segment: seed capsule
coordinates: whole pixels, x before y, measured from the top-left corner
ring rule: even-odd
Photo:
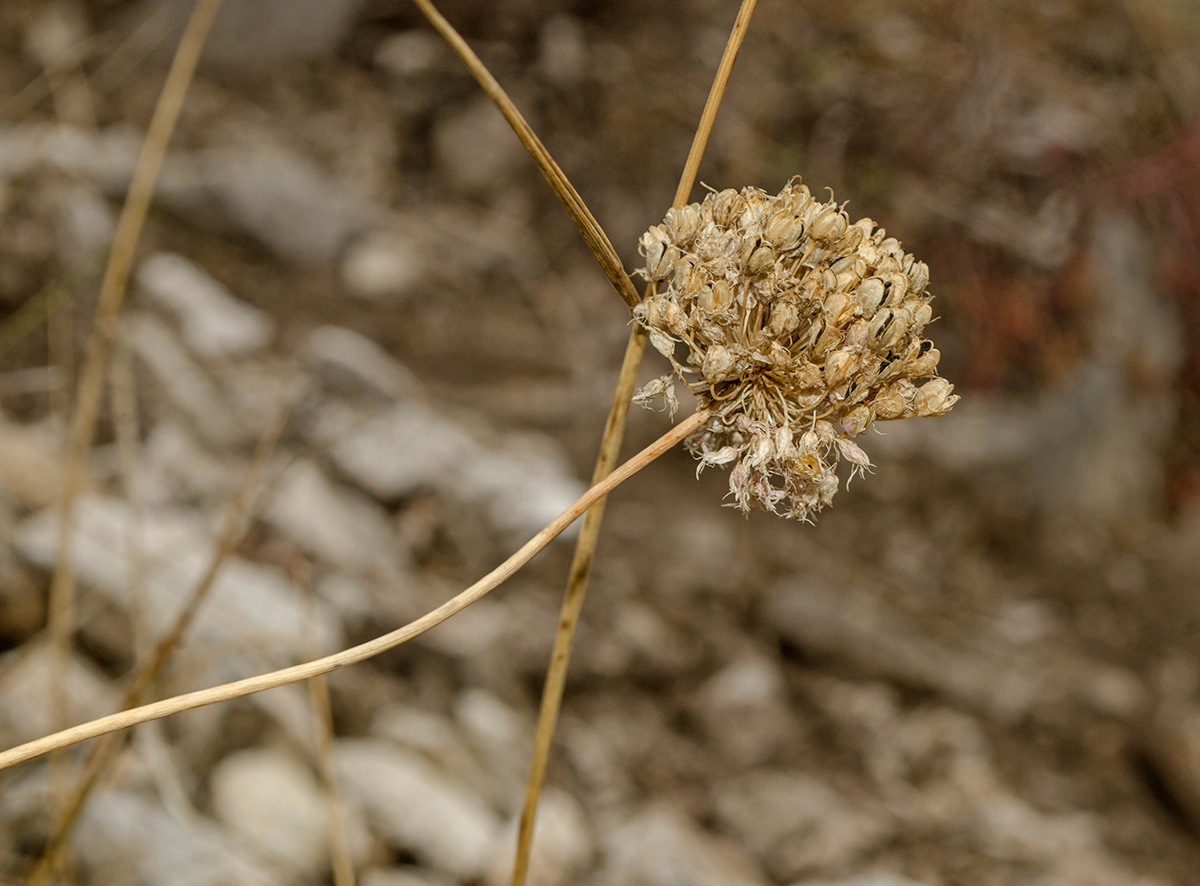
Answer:
[[[714,222],[723,227],[730,227],[740,216],[745,207],[745,199],[732,188],[719,192],[714,199],[712,207]]]
[[[778,251],[783,252],[793,249],[797,246],[804,233],[804,225],[801,219],[785,209],[778,212],[768,221],[765,233],[766,238]]]
[[[831,323],[840,326],[849,315],[854,306],[853,300],[844,291],[834,291],[826,297],[823,308],[827,320]]]
[[[959,398],[952,393],[954,386],[942,378],[935,378],[924,384],[917,392],[915,400],[915,410],[917,414],[926,417],[931,417],[941,415],[948,411]]]
[[[814,219],[810,228],[810,235],[813,239],[821,241],[830,241],[839,240],[845,233],[847,229],[847,219],[835,208],[831,206],[825,209]]]
[[[885,304],[890,307],[896,307],[902,304],[907,293],[909,283],[908,278],[903,275],[895,272],[887,277],[888,287],[888,292],[885,300]]]
[[[884,282],[878,275],[866,279],[858,288],[856,295],[857,301],[865,316],[870,317],[875,315],[884,301],[885,295],[885,287]]]
[[[758,246],[751,251],[745,264],[747,273],[751,276],[756,276],[769,270],[775,263],[775,251],[768,245],[764,244]]]
[[[890,389],[885,393],[878,396],[872,401],[872,407],[877,419],[884,420],[893,420],[905,416],[908,411],[908,405],[904,397],[897,392]]]
[[[691,243],[699,232],[702,222],[702,217],[697,203],[680,207],[673,207],[667,211],[664,221],[664,225],[674,242],[679,245],[685,246]]]
[[[856,365],[857,361],[854,353],[848,349],[842,349],[832,352],[826,359],[823,372],[825,384],[831,389],[837,388],[849,378]]]
[[[911,378],[923,378],[932,374],[936,369],[940,360],[940,350],[931,347],[906,366],[906,374]]]
[[[925,291],[929,281],[929,270],[927,265],[923,262],[915,262],[909,272],[910,284],[910,290],[913,294],[920,295]]]
[[[724,380],[730,376],[734,367],[734,358],[728,349],[721,345],[715,345],[708,349],[705,355],[702,367],[702,373],[706,381],[711,385]]]
[[[768,326],[769,333],[777,338],[782,338],[794,332],[800,324],[800,314],[796,304],[792,299],[784,298],[776,301],[772,306]]]

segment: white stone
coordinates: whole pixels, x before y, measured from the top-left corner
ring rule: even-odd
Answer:
[[[124,338],[136,355],[142,359],[173,405],[185,415],[201,436],[214,445],[221,448],[249,440],[248,430],[223,390],[194,360],[170,329],[160,320],[147,314],[130,313],[123,318],[122,327]]]
[[[764,886],[767,882],[758,867],[733,843],[715,834],[705,832],[679,812],[667,809],[650,809],[632,818],[608,836],[605,842],[607,862],[598,882],[607,886]]]
[[[428,272],[426,260],[414,240],[398,231],[372,231],[349,246],[341,268],[342,280],[352,294],[371,301],[386,301],[399,299],[426,279]]]
[[[423,868],[407,867],[397,868],[374,868],[363,873],[359,880],[360,886],[453,886],[453,880]]]
[[[439,116],[433,131],[434,150],[440,169],[457,189],[470,193],[487,192],[506,186],[516,169],[528,161],[525,150],[505,119],[490,100],[482,96],[473,100],[460,110]]]
[[[80,579],[127,611],[139,611],[152,635],[160,635],[172,622],[212,563],[213,549],[206,521],[196,512],[180,508],[145,508],[138,521],[125,501],[111,497],[85,496],[79,500],[71,552]],[[289,662],[331,652],[341,644],[340,622],[323,601],[307,600],[278,569],[231,556],[225,560],[182,645],[208,663],[216,674],[243,676],[261,671],[267,662]],[[47,508],[26,519],[17,527],[16,546],[21,555],[41,568],[52,569],[57,553],[58,514]],[[143,557],[142,599],[137,599],[129,557],[131,538],[137,538]],[[221,649],[224,655],[213,657],[213,649]]]
[[[49,424],[23,425],[8,422],[0,415],[0,488],[10,493],[26,507],[35,508],[50,505],[58,500],[62,483],[62,457],[60,453],[63,443],[61,435]]]
[[[352,395],[366,394],[397,400],[409,399],[421,395],[421,385],[413,373],[370,338],[347,328],[329,325],[319,327],[312,332],[301,349],[301,357],[322,376],[324,381],[340,393]]]
[[[375,65],[393,76],[402,77],[415,75],[429,71],[446,52],[446,44],[428,29],[416,29],[394,33],[383,39],[378,46],[374,58]]]
[[[245,356],[260,350],[270,344],[274,336],[274,323],[267,314],[237,298],[222,284],[202,269],[184,257],[175,253],[159,252],[146,257],[138,270],[137,281],[141,289],[161,306],[171,311],[180,321],[185,342],[200,356],[214,358]]]
[[[318,875],[329,861],[329,824],[328,807],[317,780],[308,767],[290,754],[282,750],[257,748],[235,752],[225,757],[213,768],[209,781],[213,814],[229,829],[276,863],[310,877]]]
[[[429,488],[475,508],[481,508],[490,523],[515,539],[525,540],[568,507],[586,488],[574,475],[563,450],[543,435],[491,433],[486,443],[478,441],[462,425],[420,402],[406,402],[384,412],[370,412],[332,401],[319,409],[311,434],[315,441],[332,442],[331,457],[342,471],[371,494],[390,500]]]
[[[843,798],[825,782],[803,773],[757,770],[737,779],[719,784],[714,789],[714,805],[720,822],[761,858],[770,871],[779,879],[794,877],[808,870],[847,864],[885,839],[891,831],[886,818],[878,814],[872,814]]]
[[[594,853],[594,845],[582,807],[572,796],[560,790],[549,788],[544,791],[539,804],[528,872],[528,886],[565,886],[576,881],[578,874],[582,873],[590,862]],[[508,886],[512,876],[519,819],[513,819],[486,879],[487,886]]]
[[[334,566],[364,573],[381,571],[396,576],[407,567],[408,557],[386,514],[378,504],[355,490],[335,486],[313,461],[302,459],[288,466],[264,515],[267,521],[312,553]]]
[[[56,654],[46,643],[34,641],[0,657],[0,728],[9,743],[14,744],[39,738],[67,725],[72,725],[112,713],[116,708],[120,694],[85,660],[73,653],[66,661],[61,679]],[[66,705],[66,724],[58,721],[55,712],[56,689],[61,692]]]
[[[429,866],[461,879],[474,879],[483,876],[493,855],[501,825],[497,816],[476,794],[447,778],[423,757],[384,741],[373,739],[349,739],[336,742],[335,758],[345,794],[362,805],[373,829],[387,842],[410,853]]]
[[[80,860],[91,870],[121,872],[121,882],[133,886],[281,886],[288,881],[274,870],[239,847],[222,828],[210,820],[198,816],[185,820],[177,818],[146,797],[123,791],[100,791],[91,798],[80,817],[72,845]]]

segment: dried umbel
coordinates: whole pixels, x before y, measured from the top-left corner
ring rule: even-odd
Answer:
[[[703,466],[732,464],[730,487],[734,505],[745,511],[753,506],[803,520],[830,503],[838,488],[837,465],[844,456],[860,472],[870,463],[854,439],[876,421],[945,414],[957,400],[949,383],[934,376],[940,354],[921,334],[932,316],[927,290],[928,270],[868,218],[852,223],[837,204],[819,202],[797,177],[775,197],[755,187],[711,193],[703,202],[675,208],[640,239],[647,266],[639,272],[656,286],[633,313],[656,349],[670,360],[680,378],[696,393],[712,418],[687,443]],[[687,346],[686,366],[675,360],[679,343]]]

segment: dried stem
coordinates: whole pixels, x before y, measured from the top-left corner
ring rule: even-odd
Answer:
[[[592,504],[702,426],[710,415],[702,409],[683,421],[609,475],[603,482],[592,487],[520,549],[489,574],[453,598],[419,619],[375,639],[320,659],[207,689],[180,695],[97,719],[24,744],[0,753],[0,770],[83,741],[184,711],[241,697],[326,674],[344,666],[366,660],[413,638],[448,619],[504,582],[585,512]]]
[[[472,74],[505,117],[534,160],[597,259],[613,287],[630,308],[636,306],[640,299],[611,242],[579,194],[498,82],[461,36],[437,10],[430,0],[413,0],[422,12],[461,58]]]
[[[66,663],[74,624],[74,596],[76,577],[69,546],[73,531],[76,502],[86,474],[88,455],[94,435],[100,408],[108,359],[137,246],[167,146],[221,0],[198,0],[172,62],[148,129],[118,224],[98,298],[94,325],[88,344],[68,440],[58,539],[58,555],[49,593],[49,637],[59,675]]]
[[[251,495],[262,487],[261,476],[286,423],[287,410],[282,408],[263,433],[255,453],[226,509],[213,555],[205,572],[193,588],[171,627],[159,639],[153,650],[140,664],[124,693],[120,705],[122,711],[130,709],[142,701],[182,639],[213,587],[220,570],[239,544],[252,515],[257,509]],[[30,886],[40,886],[55,869],[71,830],[91,791],[123,745],[127,734],[117,733],[96,744],[85,761],[82,772],[57,816],[52,834],[29,881]]]
[[[520,819],[511,886],[524,886],[528,875],[537,810],[548,764],[550,750],[562,701],[571,652],[598,540],[606,499],[601,499],[588,511],[578,539],[564,597],[550,663],[544,685],[522,813]],[[743,0],[712,85],[675,195],[674,206],[684,205],[694,185],[700,162],[731,72],[758,0]],[[636,324],[631,335],[602,439],[592,483],[601,481],[616,461],[623,438],[630,400],[646,342],[646,332]]]

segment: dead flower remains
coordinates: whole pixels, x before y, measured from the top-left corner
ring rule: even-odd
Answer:
[[[944,414],[958,399],[951,384],[935,375],[940,353],[921,333],[932,317],[926,264],[916,260],[869,218],[852,223],[836,202],[818,202],[797,176],[775,197],[755,187],[710,193],[702,202],[673,208],[640,239],[646,265],[640,272],[659,290],[634,309],[634,319],[647,330],[652,345],[670,361],[677,376],[695,392],[710,418],[686,443],[704,466],[732,464],[729,489],[734,505],[745,512],[754,507],[804,520],[830,503],[839,486],[836,468],[842,456],[860,473],[871,463],[854,439],[875,421]],[[646,385],[635,399],[642,402],[661,395],[674,402],[669,375]],[[687,345],[686,367],[675,359],[677,344]]]

